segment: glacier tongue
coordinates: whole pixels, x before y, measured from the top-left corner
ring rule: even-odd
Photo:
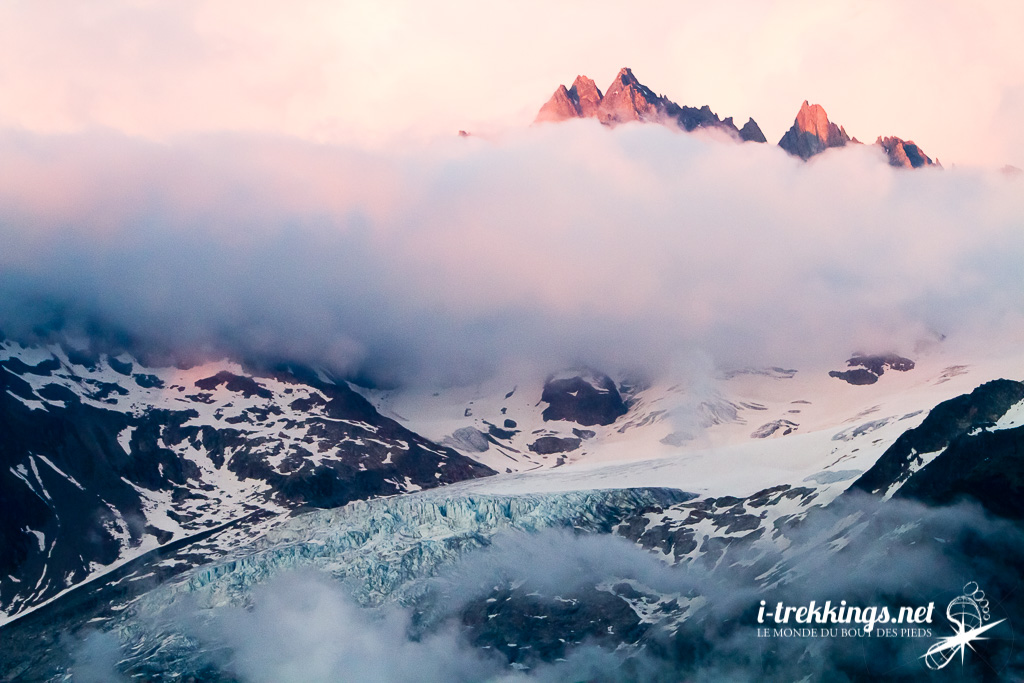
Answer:
[[[470,494],[457,496],[443,490],[351,503],[341,508],[313,512],[292,518],[217,565],[197,568],[176,583],[145,598],[136,609],[141,612],[167,605],[185,593],[205,607],[244,603],[252,587],[284,571],[309,568],[325,571],[353,586],[355,599],[370,606],[399,596],[414,580],[432,576],[439,568],[472,549],[488,545],[494,534],[507,530],[534,532],[550,528],[569,528],[592,532],[608,532],[626,517],[656,506],[665,506],[693,499],[696,495],[673,489],[638,488],[509,495]]]
[[[658,508],[692,500],[695,495],[675,489],[637,488],[508,495],[447,492],[443,489],[351,503],[344,507],[301,514],[273,526],[265,534],[233,551],[224,562],[197,567],[170,582],[127,602],[127,608],[114,606],[111,620],[102,628],[116,635],[125,657],[117,667],[123,672],[195,672],[202,668],[208,655],[189,629],[197,622],[215,618],[221,607],[251,607],[255,590],[272,580],[295,571],[312,570],[338,581],[358,604],[371,607],[393,604],[413,604],[425,589],[428,580],[472,551],[490,545],[497,534],[518,532],[530,534],[553,528],[607,534],[627,518]],[[51,659],[48,678],[67,665]]]

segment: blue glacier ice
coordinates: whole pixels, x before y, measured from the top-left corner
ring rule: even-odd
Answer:
[[[647,510],[693,499],[695,495],[674,489],[652,488],[616,489],[504,495],[457,492],[458,486],[407,495],[355,502],[336,509],[311,512],[290,517],[219,562],[195,568],[169,584],[156,588],[133,602],[112,625],[127,654],[121,670],[144,671],[194,671],[201,644],[180,628],[182,613],[202,621],[224,608],[249,607],[255,590],[277,577],[297,571],[313,571],[339,582],[358,604],[371,608],[414,601],[423,582],[474,550],[489,546],[497,534],[517,533],[532,534],[555,528],[583,533],[608,533],[625,518]]]

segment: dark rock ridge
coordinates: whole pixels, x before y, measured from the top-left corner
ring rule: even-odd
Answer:
[[[893,497],[912,499],[931,505],[949,505],[964,499],[976,501],[993,515],[1014,520],[1024,520],[1024,425],[1013,428],[981,432],[975,435],[961,435],[950,442],[949,446],[926,466],[915,474],[895,493]]]
[[[541,401],[549,404],[541,414],[545,421],[565,420],[586,426],[611,424],[628,410],[613,381],[606,375],[589,371],[570,378],[550,379],[546,382],[542,394]]]
[[[830,371],[828,376],[841,379],[853,385],[865,385],[874,384],[887,368],[897,371],[904,372],[911,370],[915,367],[914,361],[894,354],[886,354],[866,355],[858,354],[847,360],[847,366],[855,369],[844,371]]]
[[[306,369],[252,374],[229,362],[202,374],[171,368],[146,368],[119,358],[86,359],[57,347],[27,348],[0,341],[0,546],[0,611],[13,615],[119,562],[152,548],[197,534],[228,521],[259,512],[342,505],[350,501],[417,490],[494,473],[489,469],[451,449],[427,440],[381,414],[344,382],[333,383]]]
[[[1021,458],[1024,434],[1019,428],[972,435],[977,430],[992,426],[1010,407],[1024,399],[1024,383],[1002,379],[983,384],[970,393],[945,401],[932,409],[921,425],[902,434],[850,488],[876,495],[890,493],[909,480],[901,495],[931,502],[950,502],[956,492],[971,493],[984,505],[990,494],[984,488],[991,483],[993,492],[1011,486],[1011,476],[999,483],[1000,471],[1012,472],[1018,494],[1023,491],[1024,462]],[[1019,501],[1006,504],[1016,517],[1024,517],[1024,509]],[[929,462],[922,455],[941,453]],[[1006,458],[994,459],[994,453],[1003,453]],[[985,447],[992,447],[993,451],[986,453]]]
[[[938,165],[938,161],[934,161],[929,157],[912,141],[906,141],[897,137],[883,137],[879,136],[875,144],[880,146],[888,157],[890,165],[895,167],[912,168],[919,168],[923,166]]]
[[[628,122],[651,122],[678,126],[687,132],[699,128],[718,128],[743,141],[766,142],[765,137],[756,122],[751,117],[742,128],[737,128],[731,117],[722,120],[706,105],[699,108],[680,105],[656,93],[637,79],[629,68],[622,68],[603,96],[592,79],[579,75],[570,88],[560,85],[550,99],[539,111],[535,122],[553,122],[576,118],[596,118],[603,124],[611,126]]]
[[[756,122],[750,117],[741,129],[740,127],[739,133],[742,140],[746,141],[764,143],[768,142],[766,138]],[[727,121],[732,121],[730,116]]]
[[[796,117],[793,125],[781,138],[778,145],[790,154],[805,160],[830,148],[846,146],[852,140],[843,128],[830,121],[823,107],[818,104],[811,105],[805,99]]]

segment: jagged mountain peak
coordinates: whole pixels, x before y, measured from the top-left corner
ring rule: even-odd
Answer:
[[[801,132],[812,132],[820,136],[827,133],[830,122],[824,108],[819,104],[810,104],[808,100],[804,100],[795,120],[795,124]]]
[[[571,118],[579,118],[581,114],[579,104],[573,95],[564,85],[559,85],[549,100],[542,106],[535,120],[537,122],[552,122],[565,120]]]
[[[811,104],[806,99],[802,104],[792,126],[779,141],[779,146],[789,153],[805,160],[830,148],[843,146],[852,141],[844,128],[830,121],[823,107],[819,104]]]
[[[584,74],[580,74],[576,76],[571,87],[577,90],[593,88],[594,90],[598,90],[596,86],[596,82]]]
[[[740,138],[746,142],[753,142],[766,143],[767,139],[757,123],[753,118],[749,118],[743,127],[739,129]]]
[[[893,136],[885,137],[879,136],[874,144],[881,146],[888,157],[890,164],[895,167],[914,168],[939,164],[926,155],[922,149],[912,141],[906,140]]]
[[[742,129],[737,128],[731,116],[721,120],[707,105],[699,107],[682,106],[656,93],[638,79],[629,67],[622,67],[604,94],[597,87],[594,81],[585,75],[578,75],[569,88],[561,85],[538,113],[535,122],[555,122],[575,118],[597,118],[601,123],[611,126],[628,122],[652,122],[678,127],[688,132],[700,128],[715,128],[723,130],[739,141],[766,142],[765,138],[755,120],[749,119]]]
[[[539,110],[535,122],[556,122],[574,118],[596,118],[603,124],[610,126],[630,122],[653,122],[681,128],[688,132],[701,128],[717,128],[725,131],[739,141],[763,143],[767,141],[763,132],[752,117],[741,128],[737,127],[732,116],[722,119],[706,105],[699,107],[681,106],[641,83],[629,67],[622,67],[604,94],[587,75],[577,75],[571,86],[559,85],[549,100]],[[827,149],[862,143],[848,135],[844,127],[831,121],[823,106],[804,99],[791,126],[777,144],[791,155],[807,160]],[[917,168],[942,165],[928,157],[914,142],[893,136],[880,137],[874,143],[882,147],[894,167]]]
[[[598,111],[598,118],[604,123],[615,123],[629,121],[651,121],[659,119],[666,105],[651,89],[639,82],[630,69],[622,68],[607,90]]]
[[[593,80],[584,75],[578,75],[574,81],[569,92],[573,95],[579,111],[579,115],[583,117],[591,117],[595,116],[603,98],[602,93]]]
[[[619,82],[624,86],[628,85],[632,85],[640,87],[644,87],[635,76],[629,67],[622,67],[612,83]]]

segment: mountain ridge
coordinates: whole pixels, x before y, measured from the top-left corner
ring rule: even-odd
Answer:
[[[592,118],[609,127],[627,123],[657,123],[691,132],[699,128],[721,130],[738,141],[764,143],[767,139],[756,121],[751,117],[742,127],[737,127],[732,117],[719,118],[708,105],[693,107],[678,104],[640,82],[629,67],[623,67],[603,95],[593,80],[584,75],[578,75],[571,86],[560,85],[535,116],[534,123],[555,123],[571,119]],[[804,100],[791,126],[776,144],[786,152],[805,161],[830,149],[863,143],[847,133],[844,127],[831,121],[822,105]],[[914,142],[893,136],[878,136],[874,144],[882,150],[893,167],[913,169],[942,165],[934,161]]]
[[[0,343],[0,506],[5,510],[0,525],[0,622],[143,553],[246,515],[340,506],[352,500],[412,491],[494,473],[489,467],[418,435],[379,411],[344,382],[334,383],[312,371],[250,373],[237,364],[222,361],[182,369],[145,366],[129,355],[89,357],[57,346],[27,347],[7,340]]]
[[[674,125],[688,132],[701,128],[718,129],[741,141],[765,142],[765,138],[757,123],[751,118],[739,129],[731,116],[721,120],[706,104],[700,108],[681,105],[655,92],[637,79],[630,68],[623,66],[603,95],[592,79],[584,75],[578,75],[570,88],[560,85],[549,100],[542,106],[535,119],[535,123],[557,122],[575,118],[594,118],[608,127],[630,122],[650,122]]]

